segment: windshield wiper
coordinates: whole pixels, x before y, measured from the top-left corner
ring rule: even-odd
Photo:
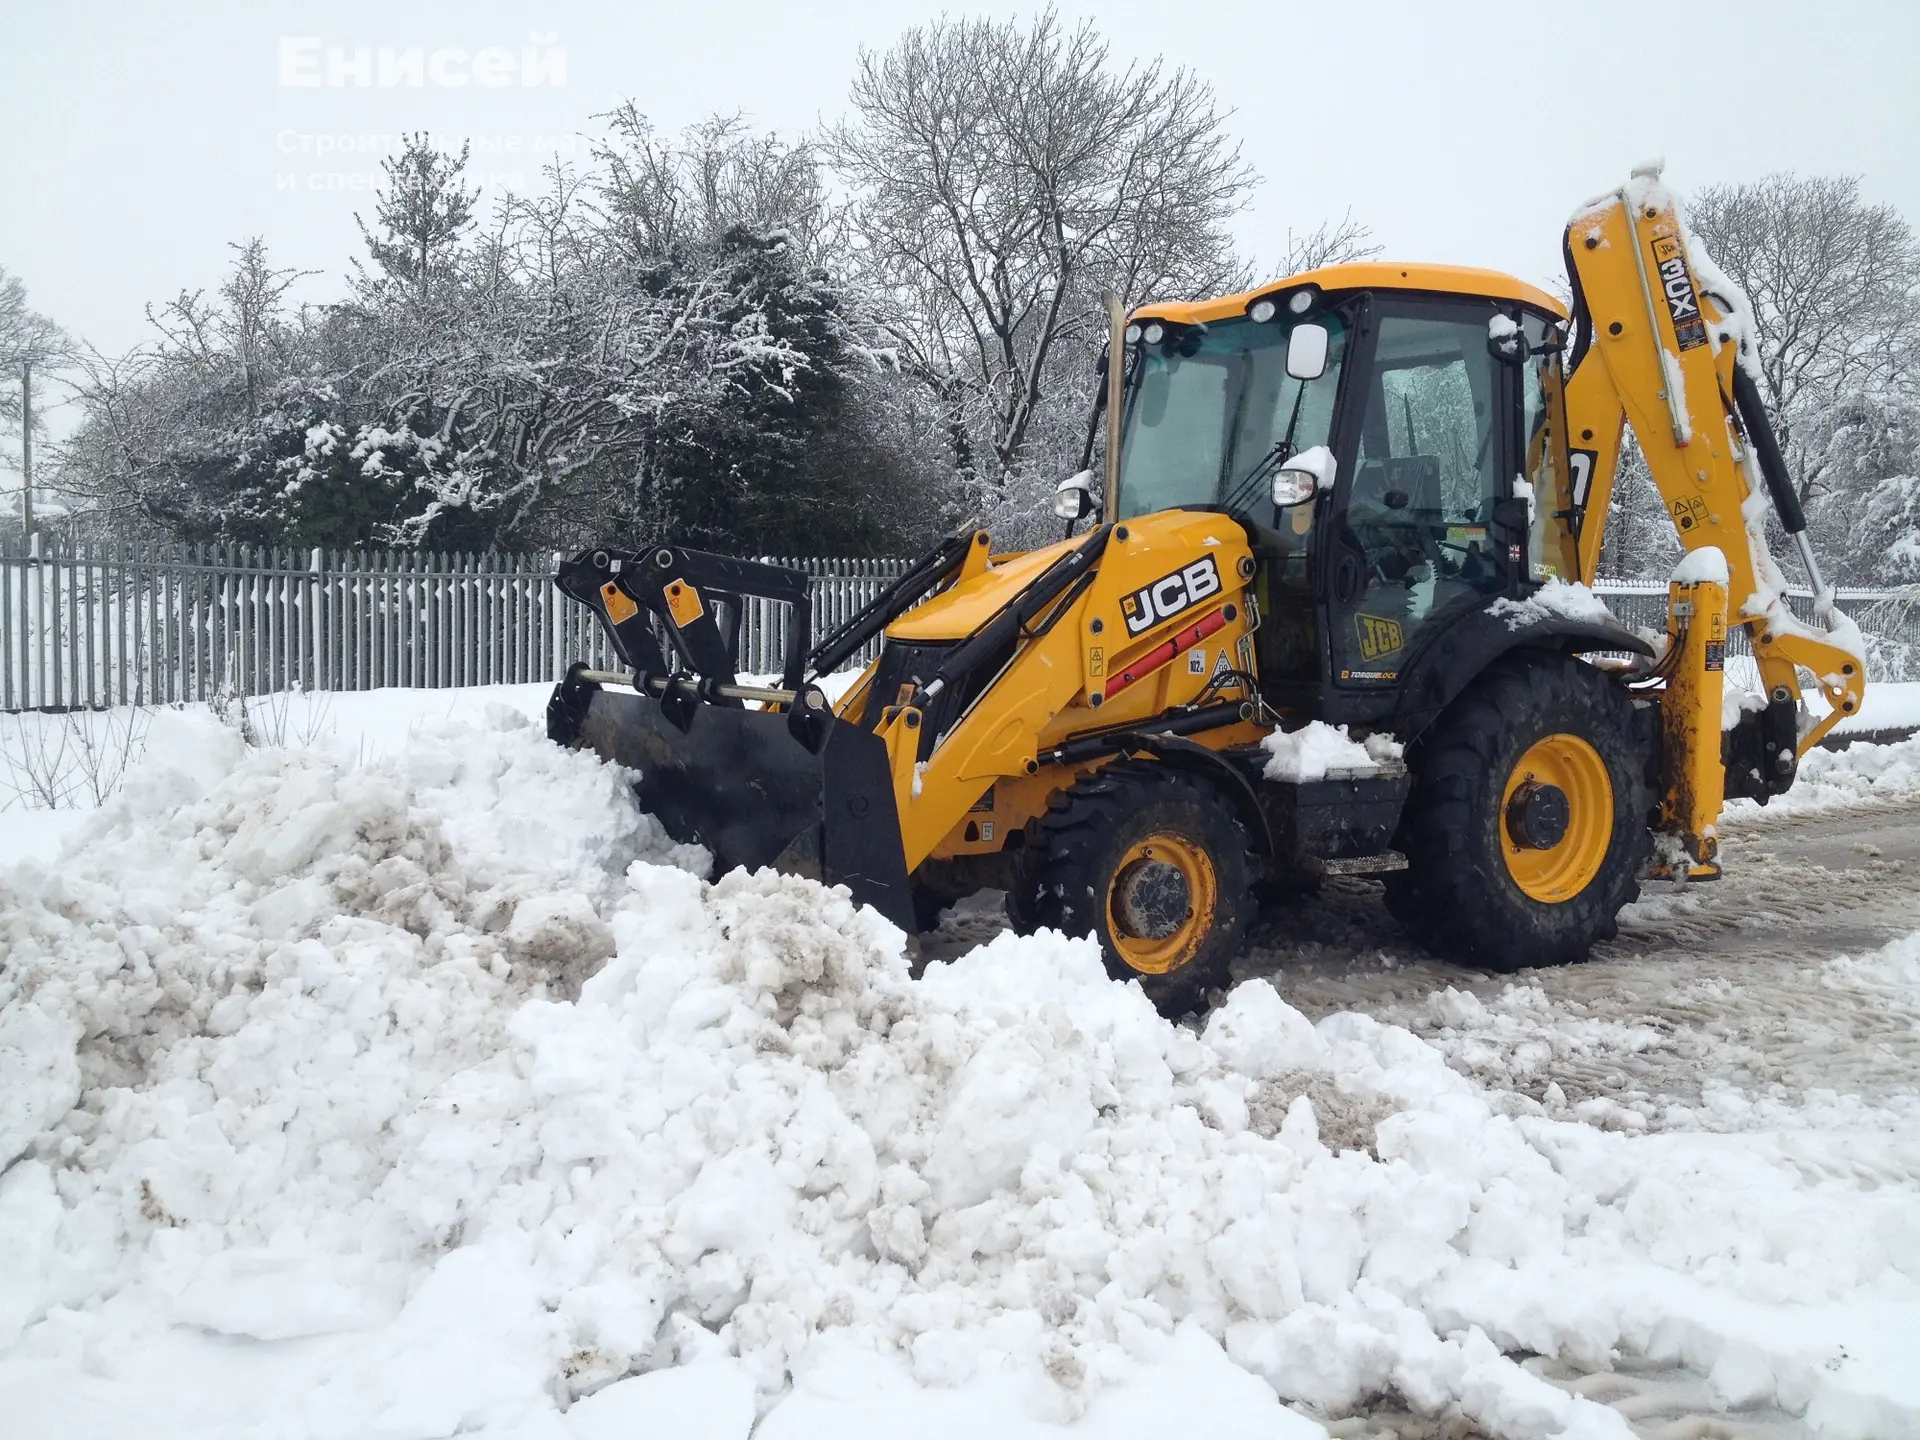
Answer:
[[[1249,491],[1292,456],[1294,438],[1301,415],[1306,385],[1303,380],[1299,385],[1287,428],[1283,436],[1260,457],[1246,475],[1239,480],[1223,501],[1223,508],[1232,513],[1250,498]]]

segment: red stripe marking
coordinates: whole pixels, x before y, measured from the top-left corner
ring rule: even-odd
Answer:
[[[1204,616],[1197,622],[1147,653],[1108,680],[1103,692],[1103,699],[1110,700],[1117,694],[1168,664],[1179,654],[1201,642],[1224,627],[1227,623],[1223,607]]]

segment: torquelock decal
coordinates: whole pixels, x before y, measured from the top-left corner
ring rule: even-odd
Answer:
[[[1218,593],[1223,588],[1215,560],[1209,555],[1159,579],[1122,598],[1122,611],[1129,636],[1137,636],[1158,623],[1172,617]]]

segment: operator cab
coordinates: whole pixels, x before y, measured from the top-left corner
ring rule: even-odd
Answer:
[[[1535,443],[1545,424],[1543,368],[1557,384],[1558,354],[1536,364],[1564,315],[1550,297],[1502,274],[1457,268],[1359,264],[1310,272],[1257,292],[1203,304],[1146,307],[1128,327],[1129,359],[1115,520],[1176,507],[1225,511],[1244,524],[1258,559],[1260,673],[1269,704],[1337,721],[1382,719],[1409,659],[1451,619],[1533,583],[1530,505],[1522,476],[1540,496],[1556,493],[1546,473],[1552,447]]]

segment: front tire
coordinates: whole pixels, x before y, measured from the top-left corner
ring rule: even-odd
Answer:
[[[1229,961],[1240,945],[1252,913],[1247,836],[1227,801],[1210,785],[1163,764],[1119,761],[1056,794],[1023,853],[1009,909],[1034,928],[1049,927],[1074,936],[1093,934],[1100,942],[1108,973],[1119,980],[1137,980],[1160,1012],[1173,1018],[1204,1005],[1208,991],[1227,982]]]
[[[1593,667],[1570,657],[1538,656],[1500,661],[1453,703],[1420,742],[1412,759],[1414,782],[1400,831],[1409,869],[1389,883],[1388,907],[1420,944],[1447,958],[1499,971],[1585,960],[1594,941],[1613,936],[1620,908],[1635,899],[1653,846],[1649,820],[1653,800],[1631,702],[1621,688]]]

